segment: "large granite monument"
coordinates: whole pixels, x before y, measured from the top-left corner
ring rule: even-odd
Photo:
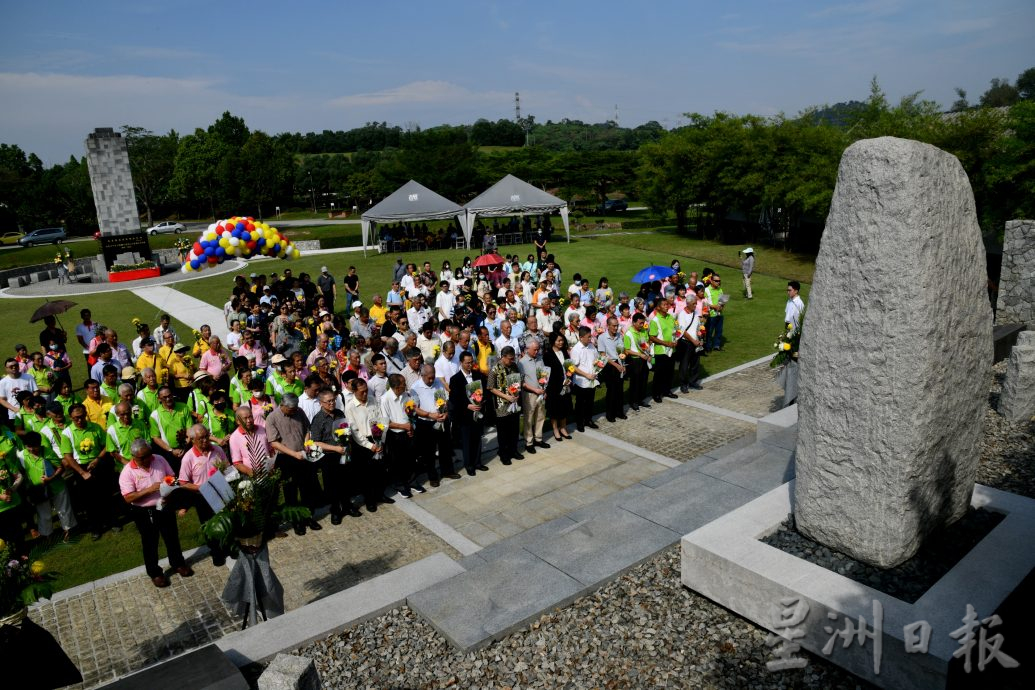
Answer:
[[[1035,331],[1026,331],[1019,334],[1016,343],[1013,347],[1008,361],[1006,374],[1002,387],[998,408],[999,413],[1009,421],[1020,422],[1035,418]]]
[[[97,128],[86,138],[87,161],[97,214],[102,251],[106,266],[110,269],[113,263],[134,264],[144,259],[150,260],[152,256],[146,234],[141,230],[126,140],[111,128]]]
[[[992,356],[992,315],[985,290],[985,256],[970,183],[958,159],[930,145],[888,137],[857,142],[845,151],[817,261],[801,348],[800,419],[796,462],[795,517],[798,530],[820,542],[878,567],[892,567],[912,557],[928,533],[961,517],[969,505],[974,485]]]

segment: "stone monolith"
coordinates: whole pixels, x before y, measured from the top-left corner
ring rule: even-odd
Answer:
[[[969,180],[957,158],[932,146],[913,141],[887,137],[857,142],[844,152],[820,249],[806,313],[800,352],[799,434],[796,461],[795,518],[799,531],[832,548],[879,567],[892,567],[912,556],[928,533],[963,516],[973,491],[993,354],[991,310],[986,291],[986,261]]]
[[[1002,324],[1019,323],[1035,328],[1035,220],[1011,220],[1006,223],[1005,227],[1002,260],[995,321]]]
[[[1025,421],[1035,417],[1035,331],[1026,331],[1020,333],[1011,351],[999,401],[998,410],[1003,417],[1011,421]]]

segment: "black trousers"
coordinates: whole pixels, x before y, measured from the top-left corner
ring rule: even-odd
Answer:
[[[100,461],[90,473],[90,479],[84,480],[77,474],[73,474],[72,492],[73,508],[82,510],[85,514],[84,526],[92,532],[102,532],[112,525],[114,501],[111,487],[116,480],[113,471],[113,461],[109,456]]]
[[[439,480],[442,476],[454,473],[453,454],[453,449],[448,428],[444,428],[440,431],[434,430],[434,422],[418,420],[414,438],[421,468],[427,475],[429,480]]]
[[[680,340],[676,349],[675,358],[678,363],[678,382],[683,391],[692,384],[696,383],[700,377],[700,367],[699,365],[700,357],[695,345],[684,338]]]
[[[148,576],[153,578],[164,574],[159,562],[158,541],[160,536],[166,547],[170,565],[173,569],[186,565],[179,541],[175,510],[168,506],[161,510],[131,506],[131,513],[140,534],[145,566]]]
[[[577,427],[580,431],[583,430],[584,426],[592,421],[592,411],[594,398],[595,388],[591,387],[584,388],[573,384],[572,388],[575,399],[575,416]]]
[[[350,494],[350,486],[360,491],[367,506],[375,505],[384,496],[384,479],[383,460],[374,460],[372,451],[356,443],[353,439],[351,447],[351,460],[344,475],[348,478],[343,493]]]
[[[496,417],[497,438],[499,455],[502,460],[510,460],[516,457],[518,453],[518,447],[520,412],[516,412]]]
[[[275,464],[286,480],[283,488],[285,503],[289,505],[300,505],[314,511],[323,504],[318,477],[318,465],[305,460],[300,460],[281,453],[276,456]]]
[[[639,406],[646,396],[646,384],[648,371],[646,361],[637,357],[627,356],[627,376],[629,380],[629,393],[628,397],[630,406]]]
[[[607,419],[612,420],[624,413],[623,393],[625,380],[621,376],[617,368],[609,364],[601,371],[601,380],[606,385],[605,402],[605,412]]]
[[[659,400],[671,392],[674,370],[674,361],[672,357],[667,355],[655,355],[655,361],[653,369],[654,376],[652,383],[652,394],[655,400]]]
[[[189,509],[194,508],[197,512],[199,523],[203,524],[214,516],[213,511],[200,492],[189,491],[185,489],[181,489],[172,493],[167,500],[162,512],[174,512],[180,509]],[[224,560],[226,555],[220,546],[217,540],[205,541],[214,561]]]
[[[398,486],[407,486],[414,473],[415,467],[412,440],[405,431],[398,431],[385,430],[385,453],[387,461],[388,478],[391,485]]]
[[[481,423],[474,423],[472,424],[462,424],[458,425],[461,444],[462,456],[465,468],[470,471],[482,464],[481,456],[482,444],[482,437],[484,428]]]

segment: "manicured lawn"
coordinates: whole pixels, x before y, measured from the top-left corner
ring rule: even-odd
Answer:
[[[58,317],[61,324],[69,334],[69,353],[73,362],[72,381],[78,388],[85,377],[85,364],[74,333],[75,326],[80,323],[79,309],[90,308],[94,322],[113,327],[119,335],[120,341],[129,347],[136,334],[130,320],[136,317],[154,326],[158,324],[159,310],[153,305],[132,294],[129,290],[78,296],[69,299],[77,305]],[[44,327],[42,321],[30,324],[28,319],[46,299],[0,298],[0,307],[6,327],[0,329],[0,351],[4,358],[14,355],[14,346],[18,343],[25,343],[31,351],[38,348],[38,336]],[[190,339],[191,329],[174,317],[172,325],[181,338]]]

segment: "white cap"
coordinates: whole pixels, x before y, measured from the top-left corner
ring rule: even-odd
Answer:
[[[749,253],[753,254],[753,248],[749,247],[743,250],[742,249],[742,253],[748,254]]]
[[[328,272],[328,267],[326,266],[322,266],[321,268],[321,272],[324,273]]]

